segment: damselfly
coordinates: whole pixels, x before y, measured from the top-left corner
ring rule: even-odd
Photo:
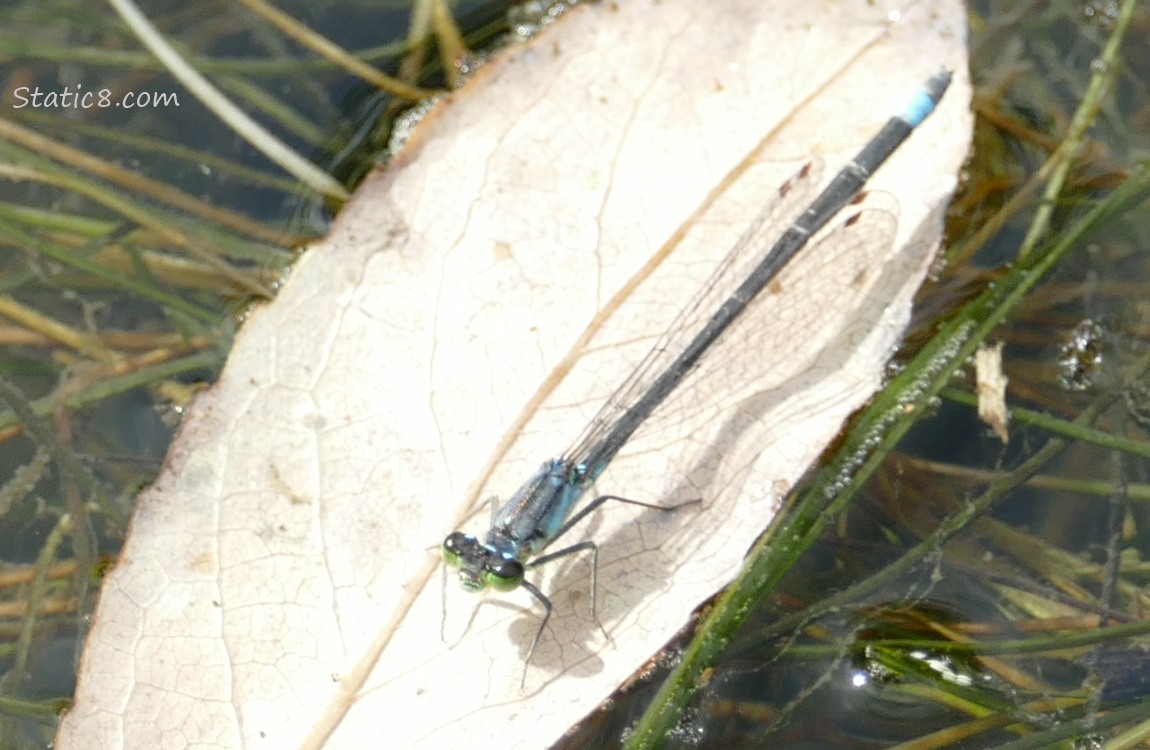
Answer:
[[[477,592],[489,587],[507,592],[521,586],[543,605],[545,613],[525,657],[529,661],[552,614],[552,602],[539,588],[525,579],[525,570],[580,551],[592,551],[592,615],[594,611],[598,547],[587,540],[547,553],[549,546],[609,499],[647,506],[648,504],[613,496],[598,496],[572,515],[575,506],[637,430],[698,365],[721,337],[728,334],[752,301],[822,227],[857,196],[869,178],[933,110],[951,82],[950,72],[943,71],[930,78],[905,112],[890,119],[883,128],[780,235],[779,228],[766,226],[765,212],[744,235],[717,272],[685,309],[694,312],[702,300],[723,299],[711,316],[681,314],[634,373],[615,392],[576,442],[559,457],[546,461],[494,515],[485,540],[457,531],[447,537],[442,548],[447,563],[458,568],[462,588]],[[725,271],[732,258],[745,256],[750,251],[762,258],[747,275],[732,281]],[[728,288],[716,289],[720,279]]]

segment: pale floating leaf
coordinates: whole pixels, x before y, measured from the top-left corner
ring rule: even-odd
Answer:
[[[82,667],[77,699],[59,734],[58,748],[544,747],[593,707],[678,629],[692,607],[729,580],[782,494],[879,383],[886,359],[908,320],[910,297],[926,272],[970,134],[961,2],[799,4],[631,0],[578,7],[536,40],[506,52],[435,109],[393,165],[364,184],[326,241],[308,251],[277,300],[248,320],[219,384],[195,403],[158,483],[142,497],[121,563],[108,575]],[[522,658],[541,614],[525,591],[479,599],[448,585],[444,618],[439,544],[458,525],[481,533],[489,496],[507,497],[542,461],[564,450],[789,175],[814,156],[836,171],[927,78],[944,66],[957,76],[940,109],[875,177],[870,187],[898,196],[898,237],[892,251],[865,273],[796,265],[771,293],[779,324],[747,339],[769,362],[733,396],[717,387],[732,380],[699,375],[699,407],[655,422],[603,477],[598,490],[624,495],[665,494],[660,469],[683,459],[707,468],[701,505],[665,514],[625,506],[603,507],[571,539],[594,538],[601,546],[600,632],[587,613],[587,560],[580,556],[544,568],[536,582],[555,599],[556,613],[521,686]]]

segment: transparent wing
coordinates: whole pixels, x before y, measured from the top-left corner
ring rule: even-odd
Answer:
[[[890,295],[878,282],[898,222],[886,209],[848,210],[817,241],[802,252],[711,347],[695,369],[635,433],[599,480],[600,491],[667,505],[725,494],[724,489],[766,446],[803,437],[778,433],[772,422],[790,422],[776,410],[792,403],[793,396],[839,374],[843,363],[878,315],[855,316],[864,305],[881,311]],[[633,479],[637,474],[645,478],[616,485],[614,477]]]
[[[597,445],[634,403],[648,392],[654,382],[674,361],[684,349],[697,335],[719,308],[762,260],[781,235],[809,203],[818,186],[821,167],[818,163],[810,163],[779,187],[775,196],[752,222],[692,299],[680,308],[680,312],[645,357],[603,405],[580,436],[564,454],[564,458],[580,462],[591,448]],[[741,319],[733,325],[742,325]],[[741,318],[752,311],[746,310]]]

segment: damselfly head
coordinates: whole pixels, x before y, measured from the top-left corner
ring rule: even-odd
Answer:
[[[456,531],[449,535],[445,540],[443,547],[444,560],[447,564],[459,569],[460,584],[463,589],[472,592],[479,592],[489,587],[501,591],[510,591],[521,585],[524,577],[524,566],[516,559],[500,553],[479,541],[475,536]]]

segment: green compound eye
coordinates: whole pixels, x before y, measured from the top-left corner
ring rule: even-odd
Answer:
[[[515,589],[522,583],[524,576],[524,566],[516,560],[499,560],[491,563],[485,569],[482,576],[484,584],[500,591],[509,591]]]
[[[445,539],[443,546],[443,558],[448,565],[459,569],[459,581],[462,588],[471,592],[478,592],[493,584],[487,580],[488,561],[493,553],[471,535],[460,532],[454,532]]]
[[[459,532],[454,532],[445,539],[443,546],[443,554],[445,562],[452,567],[463,567],[469,550],[475,548],[476,540],[469,535]]]

